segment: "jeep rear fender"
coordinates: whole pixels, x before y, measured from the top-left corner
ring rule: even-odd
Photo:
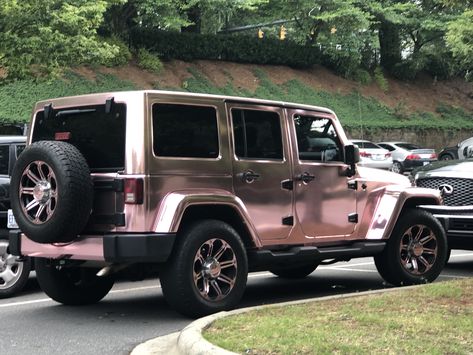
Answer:
[[[166,195],[162,200],[154,223],[153,230],[157,233],[177,233],[182,221],[184,215],[187,209],[192,206],[210,206],[214,207],[219,205],[232,208],[239,217],[247,229],[250,237],[254,246],[258,247],[262,246],[251,220],[248,215],[248,212],[241,199],[227,191],[223,190],[212,190],[208,189],[198,190],[182,190],[173,192]]]
[[[395,186],[388,186],[377,191],[373,191],[371,206],[375,206],[373,212],[365,211],[358,235],[364,235],[367,239],[374,240],[385,239],[389,238],[398,219],[401,214],[405,209],[422,205],[439,205],[443,202],[439,191],[433,189],[412,187],[408,188]],[[368,203],[367,206],[371,205]]]

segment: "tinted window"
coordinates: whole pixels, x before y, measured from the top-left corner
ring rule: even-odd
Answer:
[[[247,110],[241,109],[232,109],[232,115],[236,156],[240,158],[261,159],[276,159],[283,160],[282,138],[280,120],[278,113],[270,111]]]
[[[9,159],[9,145],[0,145],[0,174],[3,175],[8,175]]]
[[[46,119],[43,111],[38,112],[33,130],[33,141],[48,140],[54,140],[58,137],[76,146],[86,159],[91,170],[96,171],[120,170],[124,169],[125,155],[126,107],[124,104],[112,104],[110,113],[105,113],[105,105],[86,106],[76,107],[68,107],[67,109],[55,110]]]
[[[378,149],[381,147],[371,142],[361,141],[352,141],[352,143],[356,145],[360,148],[374,149]]]
[[[411,150],[420,149],[422,148],[414,144],[408,143],[397,143],[396,145],[401,148],[408,150]]]
[[[325,118],[321,118],[297,115],[293,117],[296,131],[299,154],[299,160],[325,161],[342,161],[342,156],[341,152],[342,148],[338,135],[333,125],[331,120]]]
[[[170,157],[209,158],[218,158],[219,151],[216,109],[211,107],[170,104],[153,104],[153,131],[154,141],[153,146],[154,152],[157,156]]]
[[[381,147],[386,149],[390,151],[394,151],[396,149],[390,145],[386,144],[379,144],[380,147],[381,145]]]

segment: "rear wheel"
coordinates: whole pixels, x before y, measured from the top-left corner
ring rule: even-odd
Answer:
[[[374,257],[375,264],[382,277],[388,282],[394,285],[410,285],[430,282],[436,279],[444,267],[447,255],[448,248],[445,233],[439,221],[429,213],[425,211],[414,209],[409,209],[403,213],[399,219],[383,252]]]
[[[439,158],[439,160],[452,160],[454,159],[453,155],[452,155],[448,153],[444,154],[442,154]]]
[[[6,298],[14,295],[22,290],[28,280],[31,269],[31,260],[27,257],[20,259],[16,256],[8,252],[9,240],[0,240],[0,298]]]
[[[400,174],[404,173],[403,172],[403,168],[401,163],[397,161],[395,161],[394,163],[393,161],[392,169],[391,167],[392,172]]]
[[[65,305],[83,305],[96,303],[108,294],[114,283],[114,278],[111,276],[99,277],[95,275],[100,269],[74,266],[58,266],[48,259],[39,258],[35,260],[35,268],[38,282],[43,291],[54,300]]]
[[[198,317],[224,310],[228,310],[236,306],[243,295],[246,285],[248,270],[247,257],[244,246],[237,232],[230,226],[222,221],[212,220],[204,220],[194,224],[178,235],[178,241],[174,254],[160,274],[160,278],[164,296],[169,304],[181,313],[193,317]]]
[[[279,277],[289,279],[294,279],[303,278],[309,275],[314,271],[315,271],[318,266],[318,262],[314,262],[312,263],[294,266],[288,266],[273,268],[268,271]]]

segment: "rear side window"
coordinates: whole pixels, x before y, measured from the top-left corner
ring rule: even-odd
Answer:
[[[231,109],[232,116],[235,146],[235,154],[238,158],[261,159],[272,159],[283,160],[283,154],[281,127],[279,114],[271,111],[248,110],[242,109]]]
[[[217,158],[219,154],[217,119],[216,109],[212,107],[172,104],[153,104],[153,148],[155,156],[168,157],[201,158]]]
[[[44,111],[38,111],[33,130],[33,141],[48,140],[63,140],[77,147],[87,161],[91,171],[112,171],[123,170],[125,165],[125,143],[126,121],[126,104],[115,103],[111,107],[111,111],[107,113],[104,105],[69,107],[62,109],[53,109],[49,117],[45,117]]]

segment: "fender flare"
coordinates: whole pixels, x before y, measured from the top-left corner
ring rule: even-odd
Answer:
[[[440,191],[434,189],[413,187],[407,188],[400,190],[387,186],[376,207],[366,232],[366,239],[371,240],[384,240],[389,238],[400,215],[405,208],[424,205],[442,205],[442,200]]]
[[[242,219],[243,222],[247,227],[251,237],[254,242],[256,247],[261,247],[262,244],[251,221],[247,210],[242,200],[226,190],[215,190],[204,189],[200,190],[182,190],[169,193],[162,199],[156,216],[154,221],[153,230],[157,233],[177,233],[183,216],[188,207],[198,205],[220,205],[229,206],[235,210]]]

